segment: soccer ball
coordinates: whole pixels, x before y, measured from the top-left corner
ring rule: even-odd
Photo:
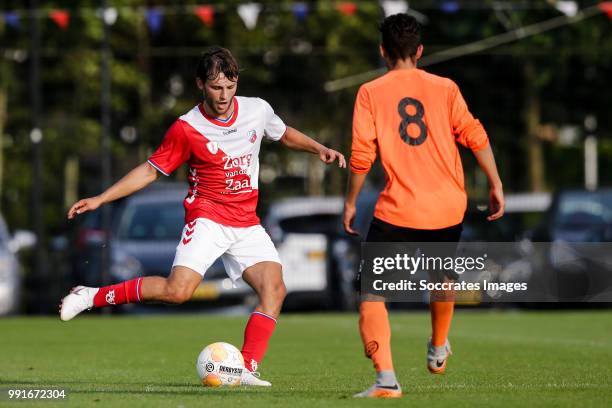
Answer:
[[[232,345],[224,342],[217,342],[209,345],[204,348],[199,355],[197,361],[196,366],[202,385],[210,387],[229,386],[239,386],[241,381],[241,376],[244,369],[244,360],[240,351]]]

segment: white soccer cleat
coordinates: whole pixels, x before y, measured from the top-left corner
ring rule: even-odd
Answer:
[[[401,398],[403,394],[400,386],[397,383],[392,386],[384,386],[379,384],[375,384],[366,390],[356,394],[352,396],[355,398]]]
[[[443,346],[437,347],[433,346],[430,338],[427,346],[428,350],[427,357],[427,368],[431,374],[444,374],[446,369],[447,361],[449,357],[452,353],[450,343],[447,339]]]
[[[247,369],[244,369],[241,378],[241,385],[246,386],[272,387],[272,385],[269,381],[262,380],[258,377],[260,376],[259,372],[252,372]]]
[[[94,303],[94,297],[98,291],[98,288],[94,288],[82,286],[77,286],[71,290],[71,291],[67,296],[63,298],[60,307],[60,317],[62,321],[68,321],[72,319],[77,315],[84,311],[92,308]]]

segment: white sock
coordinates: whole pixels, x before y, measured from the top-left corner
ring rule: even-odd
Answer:
[[[377,385],[384,386],[393,386],[397,384],[397,380],[395,374],[393,370],[384,370],[386,371],[381,371],[377,373],[376,382]]]

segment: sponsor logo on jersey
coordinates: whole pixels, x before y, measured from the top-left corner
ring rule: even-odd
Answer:
[[[250,142],[254,144],[257,139],[257,135],[256,130],[249,130],[249,133],[248,131],[247,136]]]
[[[229,135],[230,134],[235,133],[237,132],[237,128],[232,128],[234,129],[230,129],[225,131],[224,130],[222,134],[225,136]]]
[[[228,170],[235,167],[249,167],[251,164],[252,154],[248,154],[238,157],[224,156],[223,159],[224,165],[223,169]]]
[[[215,154],[218,152],[218,143],[216,142],[211,142],[213,141],[206,143],[206,146],[209,152],[214,155]]]
[[[115,304],[115,293],[114,289],[106,293],[105,299],[108,304]]]

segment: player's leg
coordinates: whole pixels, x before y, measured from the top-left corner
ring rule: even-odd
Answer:
[[[359,324],[360,334],[364,347],[365,355],[372,360],[376,373],[376,379],[375,384],[366,390],[353,396],[360,398],[364,397],[369,398],[397,398],[402,396],[402,392],[395,375],[392,359],[391,346],[391,332],[388,314],[386,307],[384,298],[371,295],[366,295],[365,299],[361,302],[359,310],[360,314]]]
[[[201,281],[207,269],[231,244],[231,240],[225,232],[223,227],[209,220],[200,218],[185,225],[183,236],[178,245],[170,276],[166,278],[157,276],[147,277],[142,277],[100,288],[94,288],[78,286],[72,290],[70,294],[63,299],[60,306],[60,318],[65,321],[70,320],[83,311],[96,307],[113,306],[128,303],[153,302],[161,302],[179,304],[189,300]]]
[[[454,310],[454,291],[432,291],[430,294],[430,307],[432,335],[428,342],[427,349],[427,367],[431,374],[444,374],[448,358],[451,354],[450,342],[448,338]],[[451,282],[454,280],[444,277],[438,280],[446,282]]]
[[[402,396],[402,392],[395,375],[392,359],[391,344],[391,329],[387,310],[384,298],[363,292],[359,310],[360,315],[359,324],[359,329],[366,357],[372,360],[376,374],[375,384],[366,390],[353,396],[355,397],[380,398],[396,398]],[[365,242],[389,242],[394,240],[397,227],[374,218],[371,224]]]
[[[241,278],[254,289],[259,298],[259,304],[251,315],[246,325],[242,350],[246,369],[242,379],[242,385],[271,386],[269,382],[261,380],[255,374],[267,350],[269,340],[273,334],[280,311],[286,294],[286,290],[282,277],[282,266],[276,250],[269,236],[261,225],[251,227],[232,230],[237,239],[222,257],[227,272],[232,280],[236,281]]]
[[[60,308],[60,316],[63,321],[70,320],[83,311],[88,309],[132,303],[155,302],[160,302],[172,304],[180,304],[189,300],[202,279],[202,275],[189,268],[182,266],[175,266],[168,278],[158,276],[142,277],[99,288],[78,286],[72,290],[70,294],[63,299]]]
[[[245,364],[250,371],[256,371],[267,350],[269,341],[274,331],[277,319],[280,313],[286,292],[285,286],[282,277],[282,265],[276,262],[265,261],[256,264],[246,269],[241,277],[252,287],[259,297],[259,304],[251,315],[247,323],[244,334],[244,340],[242,348],[242,353],[245,360]]]
[[[451,290],[445,291],[440,290],[430,292],[430,307],[432,334],[427,346],[427,368],[433,374],[444,374],[448,358],[451,354],[451,349],[448,337],[454,312],[455,291]],[[424,236],[423,241],[440,243],[440,256],[444,257],[449,256],[454,256],[456,251],[456,244],[460,239],[462,229],[462,225],[460,224],[455,226],[439,230],[423,231]],[[435,271],[430,274],[430,280],[441,282],[453,282],[457,277],[452,270],[450,277],[446,271]]]

